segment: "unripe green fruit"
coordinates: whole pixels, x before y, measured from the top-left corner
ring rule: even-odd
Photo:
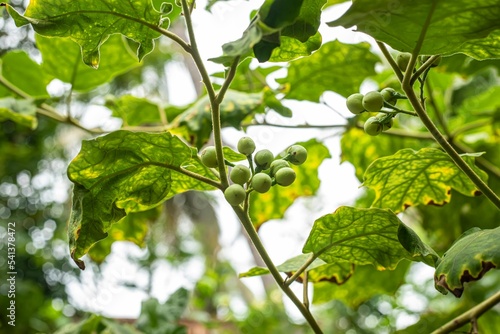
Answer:
[[[376,117],[369,117],[364,124],[364,130],[368,135],[375,136],[379,135],[382,132],[383,126],[379,119]]]
[[[211,146],[209,146],[204,149],[201,153],[201,160],[204,165],[210,168],[214,168],[218,166],[215,147]]]
[[[270,166],[270,175],[273,176],[274,176],[279,169],[286,167],[290,167],[289,163],[286,161],[282,159],[277,159],[272,162]]]
[[[231,170],[230,175],[230,179],[234,182],[241,185],[245,184],[249,180],[251,176],[251,172],[249,168],[243,165],[237,165]]]
[[[256,191],[260,193],[263,193],[268,192],[272,185],[272,180],[270,176],[264,173],[256,173],[252,179],[252,188]]]
[[[246,194],[245,190],[241,185],[237,184],[232,184],[234,185],[230,185],[224,192],[224,195],[226,199],[232,206],[236,206],[240,204],[245,200]]]
[[[379,112],[381,109],[383,105],[384,101],[384,99],[381,93],[376,91],[373,91],[369,92],[364,96],[362,101],[363,107],[367,110],[371,112]]]
[[[254,157],[254,161],[257,167],[261,169],[262,170],[268,169],[274,159],[274,155],[273,154],[270,150],[265,149],[257,152]]]
[[[238,151],[243,154],[247,156],[252,154],[255,150],[256,146],[254,141],[249,137],[242,137],[238,142],[237,147]]]
[[[362,104],[363,96],[364,95],[360,93],[356,93],[351,95],[346,99],[346,105],[350,112],[354,114],[359,114],[366,110],[365,109]]]
[[[296,178],[296,174],[294,170],[292,168],[288,167],[284,167],[277,171],[276,175],[275,176],[276,183],[282,186],[288,186],[292,184],[295,180]]]
[[[287,151],[287,152],[290,156],[288,160],[291,163],[295,165],[300,165],[304,163],[306,161],[307,157],[307,151],[303,146],[299,145],[292,145]]]
[[[404,52],[399,54],[398,54],[396,58],[396,62],[399,68],[402,72],[405,72],[408,66],[411,56],[411,54],[406,52]]]
[[[392,105],[395,105],[397,101],[397,97],[398,93],[392,88],[388,87],[383,89],[382,89],[380,93],[381,93],[385,101]]]

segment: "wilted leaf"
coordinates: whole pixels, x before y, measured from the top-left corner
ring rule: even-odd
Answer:
[[[472,1],[462,0],[445,0],[441,1],[427,0],[416,1],[410,0],[405,0],[389,3],[384,0],[359,0],[354,2],[347,12],[340,18],[327,24],[331,26],[342,26],[346,28],[357,26],[358,30],[366,33],[400,51],[412,52],[415,47],[422,30],[427,29],[421,50],[421,54],[452,54],[461,52],[478,59],[496,58],[500,57],[499,41],[498,36],[500,8],[497,2],[485,0]]]
[[[136,58],[120,35],[112,35],[100,49],[101,61],[97,70],[89,67],[83,63],[80,48],[75,42],[68,38],[49,38],[36,34],[36,44],[42,55],[42,67],[45,72],[64,82],[71,84],[74,91],[87,91],[92,89],[109,81],[116,76],[140,65]]]
[[[154,40],[161,35],[160,30],[168,27],[169,23],[168,14],[172,9],[172,5],[162,6],[162,12],[156,10],[150,0],[124,1],[103,0],[98,2],[87,0],[74,1],[70,0],[48,0],[43,2],[37,1],[31,1],[23,15],[19,14],[14,8],[7,4],[6,6],[9,13],[13,18],[17,26],[31,24],[36,32],[43,36],[58,37],[68,37],[81,46],[84,64],[97,68],[100,60],[99,48],[112,34],[121,34],[139,43],[137,53],[140,60],[154,48]]]
[[[68,167],[68,175],[71,181],[75,183],[73,199],[73,207],[69,224],[69,237],[71,256],[83,270],[84,264],[79,258],[86,254],[94,243],[106,237],[112,225],[124,217],[127,213],[147,210],[178,193],[190,190],[208,190],[214,188],[188,176],[186,170],[213,179],[213,174],[202,164],[195,152],[178,138],[168,133],[157,134],[122,131],[116,131],[105,136],[83,142],[81,151]]]
[[[430,148],[425,148],[418,151],[410,149],[403,149],[391,156],[378,159],[369,166],[364,177],[366,181],[362,184],[376,191],[376,198],[372,206],[383,208],[388,208],[397,213],[403,211],[408,207],[421,204],[428,205],[443,205],[449,202],[451,198],[451,188],[467,196],[475,196],[479,193],[472,181],[458,168],[447,154],[438,149]],[[463,155],[464,160],[486,181],[488,175],[473,165],[475,155]]]
[[[111,252],[111,246],[116,241],[128,241],[133,243],[142,248],[145,246],[145,241],[149,228],[151,222],[158,218],[160,211],[158,207],[150,210],[142,212],[136,212],[130,213],[117,223],[112,225],[106,238],[94,244],[88,253],[88,254],[93,261],[97,263],[102,263]]]
[[[281,84],[285,86],[286,98],[300,100],[307,100],[319,103],[319,99],[323,92],[328,91],[333,91],[344,96],[346,96],[359,91],[359,86],[367,77],[375,74],[375,65],[380,59],[370,52],[370,46],[368,43],[352,44],[344,44],[338,41],[333,41],[324,44],[316,53],[309,57],[296,60],[290,63],[287,77],[277,80]]]
[[[327,148],[321,143],[313,139],[306,142],[296,143],[305,147],[308,152],[308,157],[305,163],[299,166],[292,165],[292,168],[296,171],[297,177],[294,183],[288,187],[274,186],[266,193],[261,194],[253,193],[250,198],[250,215],[254,225],[257,229],[264,223],[272,219],[278,219],[283,217],[285,212],[294,202],[298,197],[313,196],[319,188],[320,182],[318,175],[318,168],[323,160],[331,157]]]
[[[491,269],[500,267],[500,249],[498,240],[500,239],[500,228],[485,230],[474,228],[464,233],[451,247],[443,256],[437,265],[434,278],[436,289],[445,294],[449,291],[453,293],[456,297],[460,297],[464,290],[464,283],[479,280]]]

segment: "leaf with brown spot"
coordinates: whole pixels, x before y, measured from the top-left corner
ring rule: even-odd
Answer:
[[[498,240],[500,239],[500,226],[499,228],[482,230],[478,228],[475,228],[465,232],[451,247],[443,256],[437,265],[434,278],[436,289],[445,294],[449,291],[453,293],[456,297],[460,297],[464,290],[464,283],[469,282],[476,281],[482,278],[489,270],[500,267],[500,248]]]
[[[424,148],[417,151],[410,149],[403,149],[390,156],[383,157],[374,161],[365,172],[363,185],[373,189],[377,195],[372,207],[387,208],[398,214],[410,206],[415,206],[420,204],[442,206],[449,202],[451,198],[451,188],[467,196],[475,196],[477,189],[471,180],[460,170],[446,153],[434,148]],[[474,159],[478,154],[463,154],[463,158],[467,163],[483,180],[487,180],[488,175],[474,165]]]

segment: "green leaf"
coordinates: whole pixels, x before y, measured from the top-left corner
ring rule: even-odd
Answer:
[[[391,5],[383,0],[359,0],[354,2],[347,12],[337,20],[328,23],[329,26],[341,26],[348,28],[356,25],[359,31],[366,33],[400,51],[413,52],[422,30],[426,29],[425,38],[422,45],[421,54],[445,54],[464,53],[477,59],[496,58],[500,57],[499,44],[499,31],[500,25],[497,18],[500,14],[500,7],[497,2],[493,2],[486,0],[471,1],[463,0],[445,0],[441,1],[427,0],[417,1],[403,0]]]
[[[342,206],[333,213],[324,216],[316,220],[303,248],[302,253],[313,253],[327,263],[335,263],[343,261],[360,265],[371,264],[379,270],[393,270],[402,259],[422,261],[422,255],[415,252],[408,252],[401,244],[398,238],[398,232],[402,224],[396,215],[389,210],[378,209],[374,208],[364,209]]]
[[[405,281],[405,276],[411,262],[406,261],[398,264],[397,268],[392,271],[377,271],[371,265],[361,266],[356,266],[352,275],[341,287],[327,282],[314,283],[313,304],[319,304],[335,300],[339,300],[352,308],[356,308],[362,303],[369,300],[377,295],[386,294],[393,295]]]
[[[13,18],[17,26],[31,24],[34,30],[41,35],[52,37],[69,37],[81,46],[84,63],[95,68],[99,66],[100,57],[99,50],[101,45],[113,34],[121,34],[139,43],[137,52],[139,60],[152,51],[155,39],[161,35],[160,29],[168,28],[169,22],[168,12],[161,13],[154,8],[150,0],[124,1],[104,0],[97,2],[90,0],[73,1],[69,0],[48,0],[43,2],[37,1],[30,2],[24,15],[17,13],[13,7],[6,5],[9,13]]]
[[[464,283],[479,280],[491,269],[500,267],[500,250],[498,241],[500,237],[500,228],[482,230],[478,228],[474,228],[464,233],[443,256],[437,266],[434,277],[435,281],[436,289],[445,294],[449,291],[457,297],[461,296],[464,290]]]
[[[308,278],[308,282],[312,283],[325,282],[325,281],[338,284],[342,284],[349,279],[354,269],[352,264],[345,262],[341,262],[333,264],[327,264],[320,259],[316,258],[307,268]],[[312,254],[301,254],[286,261],[277,267],[278,271],[286,273],[290,277],[309,259]],[[254,267],[247,272],[239,274],[239,278],[246,277],[250,277],[263,275],[271,273],[267,268],[258,267]],[[304,273],[297,278],[297,281],[302,283],[304,278]]]
[[[178,325],[178,321],[184,312],[189,302],[189,293],[185,288],[180,288],[172,294],[164,304],[160,304],[157,299],[152,298],[142,302],[141,313],[136,324],[138,329],[147,333],[162,333],[166,334],[181,333],[185,333],[182,326]]]
[[[1,60],[1,65],[0,76],[18,89],[35,99],[42,99],[49,98],[49,94],[46,90],[46,86],[48,85],[52,78],[45,73],[39,64],[34,61],[23,51],[10,51],[3,56]],[[17,95],[0,82],[0,96],[15,96]]]
[[[112,115],[115,117],[121,118],[123,121],[122,127],[133,126],[138,126],[148,124],[161,124],[162,122],[166,122],[166,118],[160,106],[144,98],[140,98],[129,95],[125,95],[123,96],[106,100],[106,107],[112,110]]]
[[[143,212],[132,212],[111,227],[106,238],[94,244],[88,253],[91,259],[98,264],[102,263],[111,252],[111,246],[116,241],[128,241],[133,243],[142,248],[145,247],[145,241],[149,228],[150,223],[157,219],[160,213],[159,207]]]
[[[287,62],[296,59],[300,57],[309,56],[313,52],[320,48],[322,41],[322,36],[318,31],[316,34],[310,37],[310,38],[303,42],[295,38],[290,37],[281,35],[280,40],[280,45],[272,50],[269,61],[274,62]]]
[[[213,61],[228,66],[237,57],[245,58],[253,53],[260,62],[271,61],[287,61],[297,57],[309,55],[321,45],[321,35],[317,32],[320,22],[321,8],[327,0],[266,0],[252,20],[249,26],[244,32],[241,38],[223,45],[223,56],[211,59]],[[276,52],[276,48],[281,49]]]
[[[378,159],[369,166],[364,176],[365,180],[363,184],[376,192],[376,198],[372,206],[390,209],[397,213],[404,211],[407,207],[421,204],[428,205],[443,205],[449,202],[451,198],[451,188],[467,196],[476,196],[480,194],[470,179],[458,168],[447,154],[438,149],[432,148],[425,148],[418,151],[410,149],[403,149],[391,156]],[[474,165],[475,155],[462,155],[465,161],[480,175],[484,181],[488,175]]]
[[[176,194],[190,190],[210,190],[212,187],[187,175],[188,171],[213,179],[213,174],[201,163],[195,151],[178,138],[168,133],[149,133],[131,132],[120,130],[95,139],[83,142],[81,151],[68,166],[68,176],[75,185],[73,192],[73,206],[68,230],[71,255],[80,268],[84,269],[84,264],[79,258],[86,254],[94,243],[106,237],[112,225],[120,220],[128,213],[148,210]]]
[[[187,127],[190,137],[188,140],[199,148],[203,146],[209,138],[212,131],[212,123],[209,97],[205,95],[176,118],[171,124],[172,128]],[[220,106],[221,122],[223,127],[231,126],[237,129],[241,129],[241,123],[245,118],[254,113],[262,111],[263,99],[262,94],[256,93],[252,93],[248,94],[232,90],[228,90],[223,101]]]
[[[281,219],[284,215],[285,211],[293,204],[296,199],[300,197],[313,196],[318,190],[320,183],[318,176],[318,168],[324,160],[331,157],[328,149],[321,143],[314,139],[308,140],[310,141],[297,143],[306,148],[308,152],[308,157],[305,163],[299,166],[291,165],[297,175],[295,182],[291,185],[287,187],[282,187],[278,185],[274,186],[266,193],[261,194],[253,193],[250,197],[250,211],[249,213],[254,225],[257,229],[264,223],[272,219]]]
[[[247,157],[243,154],[236,152],[229,147],[225,146],[223,148],[224,158],[228,161],[233,162],[237,162],[245,160],[247,160]]]
[[[281,100],[278,99],[275,94],[271,89],[267,88],[263,91],[264,100],[264,104],[269,108],[275,111],[279,114],[284,117],[292,117],[292,110],[282,104]]]
[[[424,147],[430,142],[426,141],[403,137],[398,137],[386,135],[382,135],[374,137],[366,134],[362,129],[352,127],[342,135],[341,142],[341,162],[348,162],[352,164],[355,169],[355,173],[358,180],[363,181],[363,175],[370,164],[377,159],[381,157],[391,155],[404,148],[410,148],[419,149]]]
[[[375,65],[380,59],[370,52],[370,46],[368,43],[352,44],[344,44],[338,41],[333,41],[324,44],[316,53],[309,57],[296,60],[289,65],[287,78],[276,80],[285,86],[286,90],[286,98],[300,100],[307,100],[319,103],[319,99],[323,92],[328,91],[333,91],[344,96],[348,96],[354,92],[359,91],[359,87],[366,77],[375,74]]]
[[[7,120],[10,120],[16,123],[29,128],[33,130],[37,127],[38,123],[36,116],[36,106],[33,101],[27,100],[18,100],[11,97],[8,97],[0,99],[0,122]]]
[[[140,65],[128,46],[120,35],[116,35],[110,36],[106,42],[100,49],[101,61],[97,70],[89,67],[83,63],[80,48],[75,42],[68,38],[49,38],[36,34],[36,44],[42,55],[42,67],[45,72],[62,81],[71,84],[74,91],[87,91],[92,89],[109,81],[116,76]]]

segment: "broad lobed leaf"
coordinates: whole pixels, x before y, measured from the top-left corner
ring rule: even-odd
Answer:
[[[447,290],[453,293],[456,297],[460,297],[465,288],[463,283],[480,280],[489,269],[500,268],[500,249],[498,241],[500,237],[500,227],[493,229],[488,229],[482,230],[478,228],[474,228],[464,233],[451,247],[443,256],[437,265],[434,277],[436,289],[446,294]]]
[[[83,270],[84,264],[79,258],[86,254],[94,243],[106,237],[111,226],[123,218],[127,213],[147,210],[178,193],[190,190],[209,190],[214,188],[193,178],[182,171],[190,171],[214,180],[214,175],[201,163],[195,152],[178,138],[168,133],[153,134],[149,133],[137,133],[120,130],[95,139],[83,142],[81,151],[68,167],[68,176],[75,185],[74,189],[73,208],[69,224],[69,236],[71,256]]]
[[[406,243],[404,248],[400,241],[400,233],[403,224],[395,214],[388,210],[374,208],[362,209],[344,206],[337,209],[333,214],[329,214],[317,219],[303,248],[303,253],[311,253],[328,263],[348,262],[358,265],[365,265],[370,264],[379,270],[393,270],[402,259],[409,259],[415,261],[423,261],[433,266],[438,256],[413,233],[411,238],[405,237],[401,239]],[[411,233],[409,228],[405,226],[402,232]]]
[[[426,29],[425,37],[422,44],[421,54],[445,54],[464,53],[477,59],[500,58],[499,39],[500,24],[498,18],[500,14],[500,7],[497,0],[479,0],[475,1],[461,0],[423,0],[419,1],[405,0],[394,2],[388,2],[384,0],[356,0],[342,17],[334,21],[327,23],[331,26],[342,26],[346,28],[356,26],[359,31],[364,32],[400,51],[413,52],[422,30]]]
[[[46,1],[31,1],[23,15],[19,14],[15,9],[7,4],[7,10],[14,20],[17,26],[31,24],[36,32],[44,36],[57,37],[68,37],[80,45],[84,63],[95,68],[99,67],[100,57],[100,47],[112,34],[121,34],[139,43],[137,53],[140,60],[154,48],[154,40],[161,35],[161,29],[168,28],[169,20],[168,15],[173,5],[163,6],[164,13],[156,10],[150,0],[128,0],[124,1],[104,0],[100,1],[84,0],[77,1],[67,0],[48,0]]]
[[[376,198],[372,206],[390,209],[397,213],[404,211],[407,207],[421,204],[428,205],[443,205],[449,202],[451,198],[451,188],[467,196],[475,196],[480,194],[472,182],[454,163],[448,155],[439,149],[431,148],[424,148],[417,151],[410,149],[402,149],[393,155],[375,160],[368,168],[364,176],[365,180],[363,184],[376,192]],[[474,155],[463,155],[464,160],[486,181],[488,175],[474,165]]]

